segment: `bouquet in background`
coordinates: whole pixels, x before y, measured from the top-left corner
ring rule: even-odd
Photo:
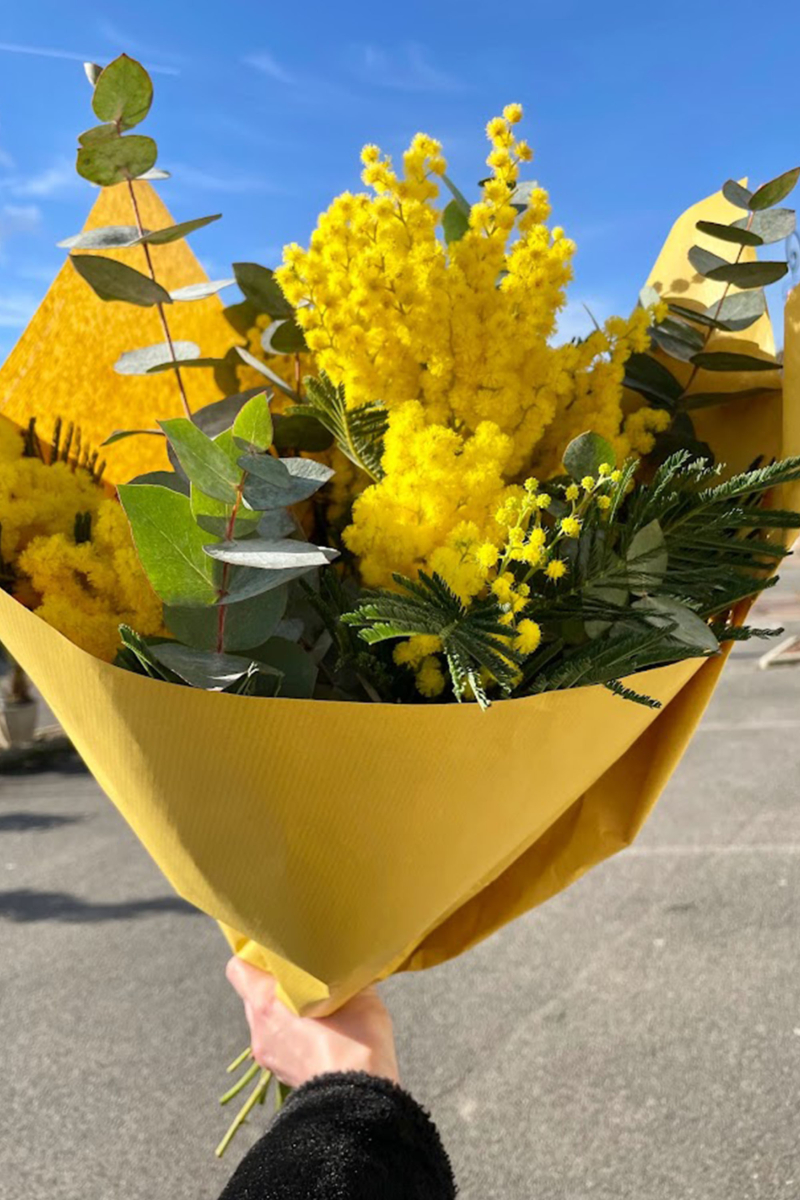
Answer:
[[[172,373],[183,416],[161,416],[151,428],[108,430],[109,446],[134,436],[164,446],[164,466],[120,482],[115,500],[99,488],[95,458],[42,449],[34,436],[0,425],[2,569],[5,590],[85,653],[35,637],[35,619],[3,606],[2,633],[39,685],[99,778],[179,891],[219,920],[236,950],[279,976],[286,1000],[305,1011],[329,1008],[390,971],[442,961],[555,891],[617,847],[615,822],[636,833],[704,707],[697,668],[736,640],[772,633],[742,623],[750,599],[774,583],[789,531],[800,526],[789,490],[800,481],[799,395],[787,395],[770,343],[763,287],[786,273],[785,262],[756,260],[755,248],[787,237],[795,215],[780,205],[800,176],[795,169],[753,192],[731,181],[698,232],[736,259],[693,245],[687,257],[699,289],[647,286],[633,312],[564,345],[555,341],[576,247],[550,219],[548,194],[521,176],[533,154],[517,132],[523,110],[513,103],[489,123],[489,171],[473,204],[449,178],[440,143],[418,134],[397,170],[375,145],[362,151],[364,193],[342,193],[321,216],[307,246],[287,245],[280,268],[235,263],[231,279],[164,288],[151,251],[215,221],[212,215],[149,231],[141,220],[142,180],[159,177],[154,140],[130,131],[148,114],[153,88],[143,67],[125,56],[89,72],[99,125],[79,136],[78,172],[93,183],[128,193],[132,224],[89,229],[67,240],[72,265],[98,298],[153,309],[164,339],[118,358],[119,376]],[[235,280],[261,319],[259,355],[249,341],[234,352],[261,383],[192,410],[186,374],[231,366],[171,334],[171,306],[207,301]],[[77,671],[86,696],[111,706],[109,729],[88,728],[69,695]],[[574,728],[585,731],[585,762],[570,767],[564,752]],[[535,745],[547,788],[529,786],[529,759]],[[260,1075],[238,1121],[264,1096],[269,1080]],[[733,452],[730,468],[714,458],[718,440]],[[664,704],[685,718],[652,724]],[[45,503],[36,486],[42,471],[54,484]],[[513,815],[491,797],[506,791]],[[536,872],[518,886],[535,854]]]

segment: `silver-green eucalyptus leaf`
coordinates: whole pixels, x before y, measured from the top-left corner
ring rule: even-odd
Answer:
[[[57,243],[58,247],[72,250],[88,249],[97,250],[123,248],[131,247],[136,244],[138,237],[138,230],[136,226],[107,226],[84,231],[80,233],[69,237]]]
[[[165,342],[126,352],[114,363],[114,369],[118,374],[133,375],[143,375],[149,373],[154,366],[170,361],[170,345]],[[199,348],[194,342],[179,340],[172,342],[172,350],[176,359],[192,359],[198,356],[200,352]]]
[[[237,566],[247,567],[270,571],[293,570],[299,568],[308,569],[327,565],[339,556],[336,550],[290,539],[271,541],[259,538],[215,543],[205,547],[205,551],[211,558]]]
[[[217,600],[220,569],[204,551],[209,538],[195,523],[187,496],[169,488],[150,484],[125,484],[118,487],[120,500],[130,523],[137,554],[153,589],[164,603],[185,606],[213,604]]]
[[[186,302],[205,299],[234,284],[235,279],[212,280],[203,281],[172,290],[170,294],[173,301]]]
[[[145,136],[132,134],[127,136],[96,141],[79,149],[76,161],[76,168],[79,175],[98,186],[106,187],[137,178],[144,172],[153,167],[157,157],[157,145],[153,139]]]
[[[139,240],[144,243],[153,244],[167,244],[180,239],[195,231],[208,225],[220,219],[223,214],[212,215],[183,222],[159,230],[146,232]]]
[[[191,481],[201,492],[223,503],[232,504],[236,501],[237,488],[241,478],[241,473],[222,449],[189,419],[181,417],[159,422],[181,465]]]
[[[143,120],[148,114],[153,99],[153,86],[148,73],[138,61],[123,54],[106,66],[96,78],[92,100],[92,107],[98,119],[104,122],[113,122],[123,129],[131,128]]]

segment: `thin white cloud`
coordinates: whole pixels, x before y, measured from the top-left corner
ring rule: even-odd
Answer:
[[[54,164],[27,178],[21,177],[8,178],[0,181],[0,185],[16,198],[46,198],[70,192],[83,185],[75,171],[74,163],[64,159],[60,159]]]
[[[0,210],[0,238],[15,233],[25,233],[37,231],[41,221],[41,210],[35,205],[20,205],[6,204]]]
[[[230,194],[262,193],[288,195],[286,189],[270,184],[263,176],[208,171],[196,168],[186,164],[170,164],[173,185],[187,185],[198,190]]]
[[[268,51],[259,51],[259,52],[245,56],[242,61],[275,81],[291,87],[297,83],[296,77],[289,71]]]
[[[87,61],[96,61],[99,56],[86,55],[64,50],[6,42],[0,42],[0,52],[66,60],[83,63]],[[181,74],[176,67],[147,65],[147,69],[152,73],[166,75],[176,75]]]
[[[396,52],[390,52],[372,44],[361,44],[354,47],[353,64],[356,73],[363,82],[391,89],[409,92],[453,92],[463,90],[463,85],[454,77],[434,65],[426,48],[418,43],[409,43]]]

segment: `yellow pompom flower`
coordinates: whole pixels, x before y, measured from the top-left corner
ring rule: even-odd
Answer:
[[[545,569],[545,573],[548,578],[555,581],[564,577],[567,572],[567,565],[562,559],[556,558],[550,561]]]
[[[428,698],[434,698],[442,693],[445,687],[445,678],[437,658],[430,656],[423,660],[417,672],[415,681],[417,689],[422,695]]]
[[[595,481],[593,477],[588,475],[581,479],[581,487],[586,491],[592,491],[595,485]]]
[[[573,502],[579,498],[580,492],[579,485],[572,483],[566,489],[565,496],[568,501]]]
[[[441,639],[434,635],[415,635],[406,641],[400,642],[395,648],[393,654],[394,661],[399,665],[408,665],[415,668],[419,667],[423,660],[441,651],[442,647]]]
[[[572,538],[578,538],[581,528],[581,520],[575,517],[564,517],[560,523],[560,529],[565,536]]]
[[[606,512],[611,506],[612,502],[611,497],[605,495],[596,496],[596,503],[599,509]]]
[[[534,621],[526,617],[518,623],[513,647],[524,654],[529,654],[537,649],[541,641],[541,627]]]
[[[512,103],[505,106],[503,110],[503,116],[505,120],[511,124],[519,123],[523,117],[523,109],[521,104],[517,103]]]

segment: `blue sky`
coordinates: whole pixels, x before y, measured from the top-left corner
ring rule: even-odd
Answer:
[[[75,134],[94,123],[82,60],[105,62],[124,49],[153,71],[156,101],[143,131],[158,139],[161,165],[174,173],[159,189],[177,220],[223,211],[224,220],[194,235],[192,246],[212,276],[228,275],[231,260],[256,260],[274,266],[286,241],[306,241],[320,210],[337,191],[358,186],[358,150],[368,140],[397,155],[420,128],[442,139],[452,175],[469,195],[483,172],[485,121],[513,99],[526,105],[525,134],[537,151],[531,174],[550,189],[555,219],[578,241],[577,272],[562,330],[568,336],[585,328],[584,302],[600,317],[630,308],[673,218],[732,175],[761,182],[800,162],[800,93],[795,82],[800,61],[800,5],[786,0],[771,5],[763,23],[757,7],[738,1],[662,5],[566,0],[513,6],[407,0],[403,5],[322,0],[280,5],[140,0],[135,7],[30,0],[5,7],[0,28],[0,358],[11,348],[63,258],[54,242],[80,229],[94,190],[74,175]]]

